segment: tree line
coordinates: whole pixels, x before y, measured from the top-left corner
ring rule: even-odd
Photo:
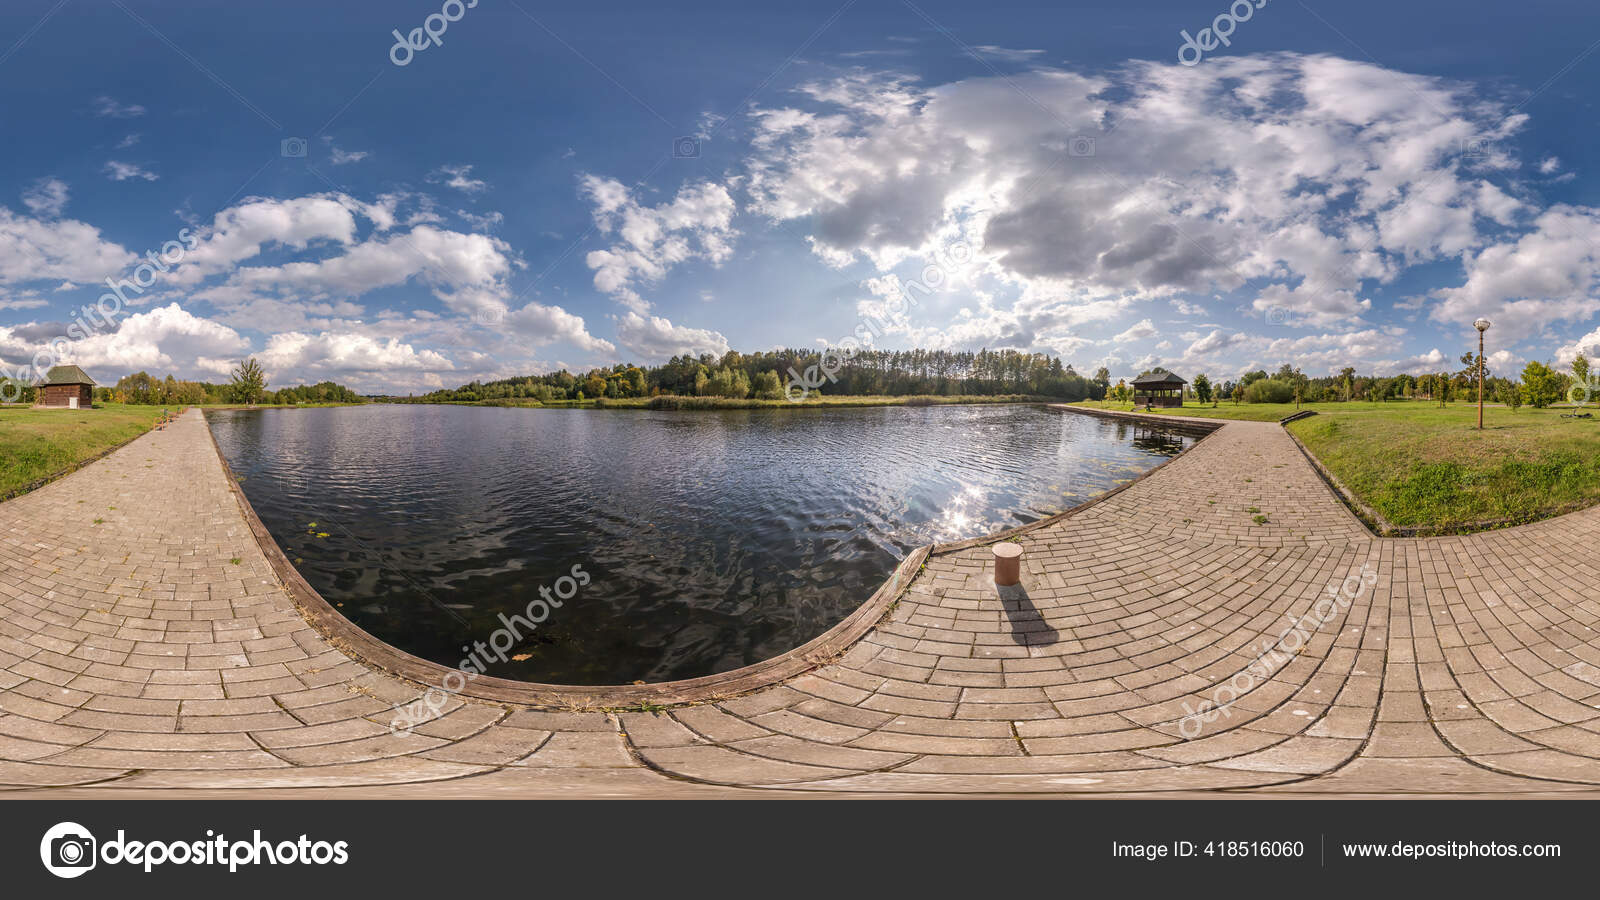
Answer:
[[[656,367],[626,363],[575,374],[565,371],[482,382],[392,400],[396,402],[466,402],[531,399],[543,403],[668,395],[768,399],[781,399],[792,381],[814,378],[823,382],[808,393],[835,396],[934,396],[1027,394],[1065,400],[1103,399],[1110,385],[1109,371],[1103,367],[1088,378],[1053,356],[1009,350],[953,351],[945,350],[864,350],[844,358],[808,349],[784,349],[753,353],[679,355]]]
[[[332,381],[268,390],[267,376],[253,357],[243,361],[232,372],[229,382],[220,383],[180,380],[169,374],[162,378],[141,371],[121,377],[113,386],[95,388],[94,401],[142,405],[177,406],[211,404],[257,404],[292,405],[322,403],[363,403],[367,399],[350,388]]]
[[[1204,404],[1230,400],[1236,403],[1305,403],[1362,401],[1421,400],[1436,402],[1442,406],[1453,400],[1476,400],[1480,361],[1478,353],[1470,351],[1459,357],[1460,368],[1449,371],[1402,374],[1387,377],[1358,375],[1354,367],[1345,367],[1337,374],[1310,378],[1288,362],[1270,375],[1265,369],[1249,372],[1237,378],[1214,382],[1204,373],[1196,375],[1185,393]],[[1566,374],[1541,361],[1529,361],[1517,379],[1494,375],[1486,360],[1482,360],[1483,394],[1485,401],[1502,403],[1514,409],[1525,404],[1542,409],[1569,397],[1576,390],[1590,386],[1595,396],[1600,396],[1600,384],[1592,379],[1589,361],[1580,352]],[[1126,382],[1120,381],[1107,392],[1112,399],[1127,403],[1135,392]],[[1158,366],[1139,375],[1165,372]]]

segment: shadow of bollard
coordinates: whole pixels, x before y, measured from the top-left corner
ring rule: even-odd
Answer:
[[[1026,646],[1046,646],[1056,643],[1060,638],[1059,632],[1047,623],[1030,598],[1025,587],[1020,584],[995,587],[1003,607],[1011,623],[1014,643]]]

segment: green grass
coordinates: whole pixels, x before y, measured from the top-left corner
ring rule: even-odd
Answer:
[[[1477,406],[1458,404],[1442,410],[1429,402],[1378,404],[1351,403],[1349,412],[1331,411],[1287,426],[1341,482],[1396,527],[1435,531],[1463,531],[1495,524],[1510,524],[1545,517],[1600,502],[1600,420],[1572,420],[1559,417],[1570,408],[1530,409],[1485,408],[1485,430],[1476,430]],[[1357,408],[1380,406],[1377,412]]]
[[[0,407],[0,497],[7,497],[43,479],[60,472],[149,430],[160,415],[160,407],[101,404],[92,409],[74,410],[38,410],[22,407]]]
[[[1512,410],[1486,406],[1484,431],[1476,430],[1477,405],[1459,402],[1442,409],[1430,401],[1394,401],[1382,403],[1358,402],[1302,404],[1301,408],[1319,413],[1287,426],[1337,479],[1394,527],[1425,533],[1459,532],[1535,520],[1600,503],[1600,410],[1595,420],[1561,419],[1572,407]],[[1191,402],[1180,409],[1153,409],[1154,414],[1274,422],[1296,412],[1294,404],[1237,404],[1201,405]],[[1130,404],[1088,402],[1074,405],[1133,412]]]

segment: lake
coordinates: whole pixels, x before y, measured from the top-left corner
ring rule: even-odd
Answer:
[[[336,408],[213,411],[207,416],[219,445],[261,519],[305,578],[353,622],[390,644],[450,667],[463,659],[462,646],[484,640],[577,565],[589,581],[488,673],[544,683],[613,684],[694,677],[737,668],[791,650],[837,623],[869,597],[909,551],[920,545],[978,536],[1050,515],[1135,477],[1190,445],[1192,438],[1034,405],[735,410],[706,412],[373,405]]]

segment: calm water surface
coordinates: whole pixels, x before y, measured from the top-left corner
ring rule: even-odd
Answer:
[[[782,653],[825,631],[860,605],[911,549],[1031,522],[1124,482],[1188,446],[1190,438],[1031,405],[690,412],[374,405],[340,408],[211,412],[211,428],[259,516],[309,582],[356,624],[399,647],[451,667],[463,659],[462,644],[490,639],[502,613],[515,614],[576,564],[591,579],[490,674],[550,683],[609,684],[693,677],[732,669]]]

